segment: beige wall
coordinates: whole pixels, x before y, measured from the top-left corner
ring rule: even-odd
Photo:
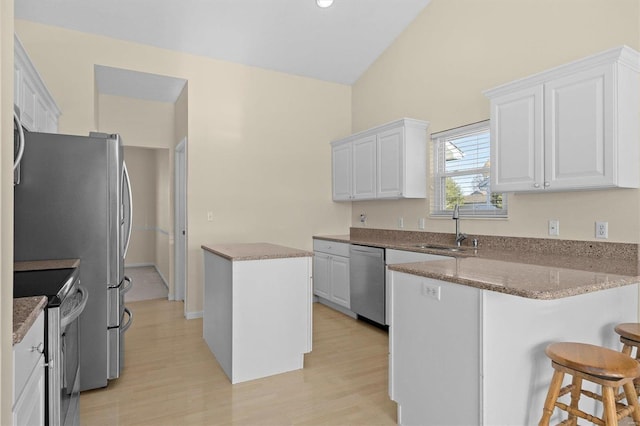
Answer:
[[[93,69],[94,64],[177,77],[188,80],[187,108],[188,112],[188,282],[186,311],[195,315],[202,310],[202,258],[201,245],[222,242],[266,241],[306,249],[312,249],[312,234],[347,233],[351,206],[331,202],[331,170],[329,141],[349,134],[351,129],[351,87],[249,67],[18,20],[16,30],[63,112],[60,131],[82,134],[92,130],[94,119],[94,92]],[[207,222],[207,211],[213,211],[214,221]]]
[[[155,183],[156,201],[155,212],[156,216],[155,257],[155,265],[167,284],[169,284],[170,274],[170,264],[169,260],[171,255],[169,238],[171,229],[173,225],[170,221],[170,217],[173,207],[170,201],[170,191],[171,185],[170,177],[171,173],[170,166],[171,168],[169,149],[155,149]]]
[[[417,18],[353,86],[352,108],[354,132],[402,117],[410,117],[431,121],[428,133],[440,131],[489,118],[489,103],[481,92],[492,87],[622,44],[638,49],[640,43],[639,4],[638,0],[482,0],[433,0]],[[560,219],[560,239],[594,240],[594,220],[609,221],[609,241],[640,242],[640,198],[638,190],[608,190],[548,194],[514,195],[509,196],[509,220],[462,220],[463,232],[482,234],[539,237],[547,237],[547,219]],[[418,230],[418,218],[428,217],[429,207],[428,199],[407,201],[359,202],[352,204],[352,224],[357,227],[359,214],[365,210],[369,219],[367,226],[394,229],[400,216],[404,217],[405,229]],[[426,231],[454,232],[453,221],[446,219],[427,219]]]
[[[100,94],[98,106],[99,110],[98,115],[99,119],[98,128],[103,132],[112,133],[116,132],[121,135],[126,146],[131,146],[155,148],[168,148],[173,146],[174,124],[174,105],[170,103],[144,100],[121,96],[115,96]]]
[[[126,146],[124,150],[125,158],[131,181],[133,206],[133,213],[132,232],[130,244],[125,262],[126,266],[146,264],[155,264],[156,256],[156,244],[157,224],[156,220],[157,198],[156,159],[156,149],[151,149]]]
[[[0,341],[0,424],[7,425],[12,424],[12,402],[13,398],[12,381],[13,374],[12,343],[13,289],[11,284],[13,280],[13,179],[12,174],[13,152],[13,143],[7,143],[13,140],[13,126],[12,122],[13,104],[13,4],[13,0],[0,0],[0,138],[3,142],[0,147],[0,284]]]

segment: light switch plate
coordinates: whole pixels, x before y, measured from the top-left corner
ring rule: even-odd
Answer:
[[[559,220],[555,219],[553,219],[548,221],[548,235],[551,236],[558,236],[559,234]]]

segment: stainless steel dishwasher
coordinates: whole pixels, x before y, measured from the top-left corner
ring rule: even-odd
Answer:
[[[350,245],[350,309],[358,315],[381,325],[385,325],[385,261],[384,256],[385,252],[383,248],[379,248],[355,245]]]

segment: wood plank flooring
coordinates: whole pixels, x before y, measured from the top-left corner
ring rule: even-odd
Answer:
[[[184,320],[182,303],[163,300],[151,300],[130,303],[136,319],[126,335],[126,360],[122,377],[110,383],[107,388],[81,393],[81,425],[378,425],[396,425],[396,404],[389,399],[387,392],[388,335],[383,331],[334,311],[320,304],[314,304],[314,322],[313,351],[305,356],[305,369],[243,383],[231,385],[202,338],[202,320]]]

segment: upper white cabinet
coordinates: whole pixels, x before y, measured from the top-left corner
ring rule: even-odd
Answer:
[[[638,165],[640,161],[639,136],[639,88],[640,54],[629,47],[623,46],[486,91],[485,95],[490,99],[491,115],[491,185],[494,192],[549,191],[573,190],[618,187],[640,188],[640,177]]]
[[[28,56],[19,39],[14,34],[14,103],[20,110],[20,118],[23,125],[27,130],[34,131],[52,133],[56,133],[58,129],[58,118],[61,112],[37,71]]]
[[[371,129],[350,136],[332,143],[332,157],[333,201],[348,201],[377,199],[426,198],[427,170],[426,137],[427,122],[406,118]]]

